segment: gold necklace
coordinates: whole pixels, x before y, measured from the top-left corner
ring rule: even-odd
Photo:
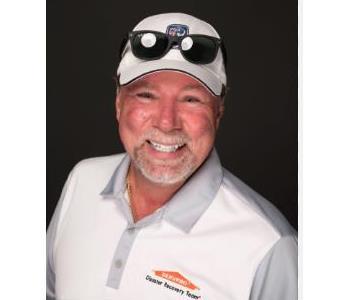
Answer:
[[[126,184],[127,192],[129,200],[129,202],[128,202],[131,212],[133,218],[135,221],[135,212],[133,206],[132,192],[130,182],[130,172],[129,170],[126,180]]]

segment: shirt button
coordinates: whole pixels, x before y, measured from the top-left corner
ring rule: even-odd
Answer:
[[[115,261],[115,267],[117,268],[121,268],[122,264],[122,260],[119,259]]]
[[[132,227],[128,228],[128,233],[132,235],[133,234],[134,234],[136,230],[135,227]]]

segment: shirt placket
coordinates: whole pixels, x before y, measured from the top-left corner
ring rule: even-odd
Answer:
[[[120,285],[124,271],[128,261],[130,253],[137,237],[143,227],[145,227],[160,221],[162,217],[163,213],[162,209],[158,210],[154,213],[148,216],[136,223],[134,223],[132,216],[131,210],[128,204],[128,202],[124,194],[122,194],[117,198],[118,206],[122,209],[123,213],[127,219],[128,223],[122,234],[120,238],[113,257],[109,271],[106,285],[111,288],[118,289]]]

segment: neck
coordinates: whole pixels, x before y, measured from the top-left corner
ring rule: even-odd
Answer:
[[[134,222],[136,222],[141,219],[151,214],[171,199],[171,198],[176,192],[185,182],[182,182],[170,185],[160,184],[152,182],[143,176],[139,170],[131,163],[129,170],[128,179],[130,187],[130,204],[133,212]]]

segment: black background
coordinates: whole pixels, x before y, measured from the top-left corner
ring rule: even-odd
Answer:
[[[228,89],[225,114],[219,130],[216,145],[223,165],[233,173],[277,206],[284,214],[293,226],[297,229],[298,165],[298,100],[297,95],[298,57],[297,32],[298,28],[297,1],[264,0],[216,1],[172,1],[150,0],[142,2],[129,1],[63,0],[47,2],[47,222],[49,222],[68,173],[79,160],[90,157],[107,155],[124,151],[118,136],[114,110],[115,87],[112,78],[118,62],[119,43],[127,32],[131,30],[141,19],[149,15],[165,12],[182,12],[192,14],[211,23],[224,39],[228,55]]]

